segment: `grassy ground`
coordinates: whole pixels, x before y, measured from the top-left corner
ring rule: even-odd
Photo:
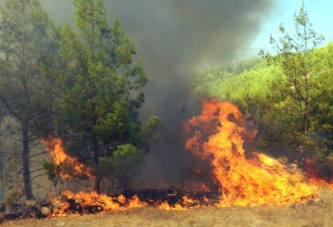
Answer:
[[[72,216],[38,220],[37,219],[25,220],[11,221],[1,224],[1,227],[19,226],[30,227],[38,226],[39,227],[94,227],[112,226],[123,227],[186,227],[190,226],[197,227],[279,227],[329,227],[333,226],[333,191],[325,190],[321,190],[318,198],[305,204],[299,204],[286,207],[282,206],[243,207],[216,208],[212,207],[208,208],[192,209],[185,211],[169,211],[157,209],[149,207],[129,210],[122,212],[116,212],[94,215]]]

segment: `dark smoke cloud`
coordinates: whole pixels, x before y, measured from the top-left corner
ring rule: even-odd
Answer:
[[[161,141],[153,144],[150,153],[147,157],[142,179],[144,183],[154,185],[161,177],[176,185],[184,180],[187,172],[191,169],[191,157],[183,150],[182,125],[183,121],[192,114],[193,104],[189,95],[191,88],[191,78],[199,73],[202,68],[214,65],[221,65],[239,57],[247,46],[249,46],[260,30],[260,26],[265,20],[273,6],[275,0],[142,0],[105,0],[111,20],[119,18],[129,35],[137,44],[139,53],[143,58],[147,75],[149,79],[149,83],[146,88],[146,102],[141,114],[143,119],[150,115],[156,115],[160,116],[163,126],[160,131]],[[72,11],[73,7],[72,0],[41,0],[42,3],[56,23],[73,23]],[[195,106],[201,106],[197,102]]]

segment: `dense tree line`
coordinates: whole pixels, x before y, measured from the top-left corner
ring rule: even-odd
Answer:
[[[149,143],[153,132],[159,125],[159,119],[154,116],[142,123],[138,118],[138,112],[144,101],[143,87],[147,84],[147,78],[144,71],[134,43],[126,34],[117,19],[109,26],[109,21],[103,0],[74,0],[75,8],[75,18],[76,29],[69,25],[55,26],[50,19],[38,0],[9,0],[0,9],[1,16],[0,25],[0,98],[2,116],[9,116],[18,127],[14,128],[19,134],[19,138],[22,148],[19,159],[22,164],[24,184],[24,193],[27,199],[34,199],[30,174],[31,145],[50,135],[62,138],[66,149],[70,155],[77,157],[83,163],[93,168],[96,178],[94,184],[94,190],[100,192],[100,179],[109,175],[116,175],[123,181],[128,182],[129,172],[133,172],[130,166],[135,166],[142,160],[142,156],[148,151]],[[55,167],[45,165],[50,172]]]

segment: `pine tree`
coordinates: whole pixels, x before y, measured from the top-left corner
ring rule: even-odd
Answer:
[[[314,66],[318,60],[318,59],[313,58],[312,52],[321,44],[324,38],[322,36],[318,36],[312,27],[303,2],[303,5],[300,9],[299,13],[294,15],[295,29],[296,35],[291,35],[287,33],[282,24],[279,28],[282,35],[278,41],[271,36],[271,44],[275,47],[278,52],[283,70],[288,77],[294,98],[302,103],[303,113],[303,117],[302,126],[304,135],[307,136],[309,131],[310,111],[311,100],[316,100],[320,95],[310,93],[313,86],[311,83],[316,83],[311,78],[317,73]]]
[[[38,0],[9,0],[5,5],[0,7],[0,13],[1,15],[0,24],[0,98],[1,106],[4,112],[14,118],[19,125],[22,142],[22,151],[21,155],[23,168],[24,189],[27,200],[33,198],[32,184],[30,176],[29,156],[30,150],[30,144],[43,136],[48,127],[45,126],[50,122],[50,110],[51,96],[50,89],[42,75],[40,69],[40,64],[43,60],[43,56],[48,55],[48,49],[50,41],[50,35],[49,30],[52,25],[46,13],[42,8]]]
[[[59,84],[62,84],[62,94],[55,121],[58,133],[63,139],[68,151],[82,161],[95,167],[97,176],[94,185],[94,190],[99,193],[100,189],[99,183],[100,179],[97,171],[101,157],[110,156],[117,147],[123,144],[130,144],[139,147],[138,151],[146,148],[147,141],[143,134],[142,126],[138,120],[138,111],[144,102],[143,88],[147,82],[140,60],[136,60],[136,49],[134,44],[129,38],[121,27],[120,23],[117,19],[109,27],[106,9],[103,0],[74,0],[77,31],[66,25],[60,29],[60,42],[62,53],[62,58],[66,60],[67,65],[62,77],[58,78]],[[157,128],[158,118],[151,118],[152,123],[150,129]]]

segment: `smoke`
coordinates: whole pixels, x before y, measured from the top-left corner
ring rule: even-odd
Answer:
[[[183,182],[192,164],[190,156],[183,148],[182,127],[184,120],[192,115],[196,107],[200,107],[201,103],[196,103],[189,95],[191,88],[191,79],[200,73],[203,68],[221,65],[226,62],[236,59],[242,55],[246,47],[248,47],[260,31],[260,26],[268,16],[274,4],[274,0],[193,0],[189,1],[179,0],[105,0],[111,21],[118,17],[129,35],[137,44],[139,55],[143,58],[145,69],[149,82],[145,90],[146,101],[141,113],[142,119],[146,118],[150,115],[158,115],[161,119],[163,125],[160,131],[161,140],[152,144],[151,152],[146,156],[146,162],[141,179],[146,186],[156,184],[157,180],[164,179],[172,184],[177,184]],[[68,0],[42,0],[41,2],[56,23],[73,23],[74,18],[72,14],[73,4]]]

